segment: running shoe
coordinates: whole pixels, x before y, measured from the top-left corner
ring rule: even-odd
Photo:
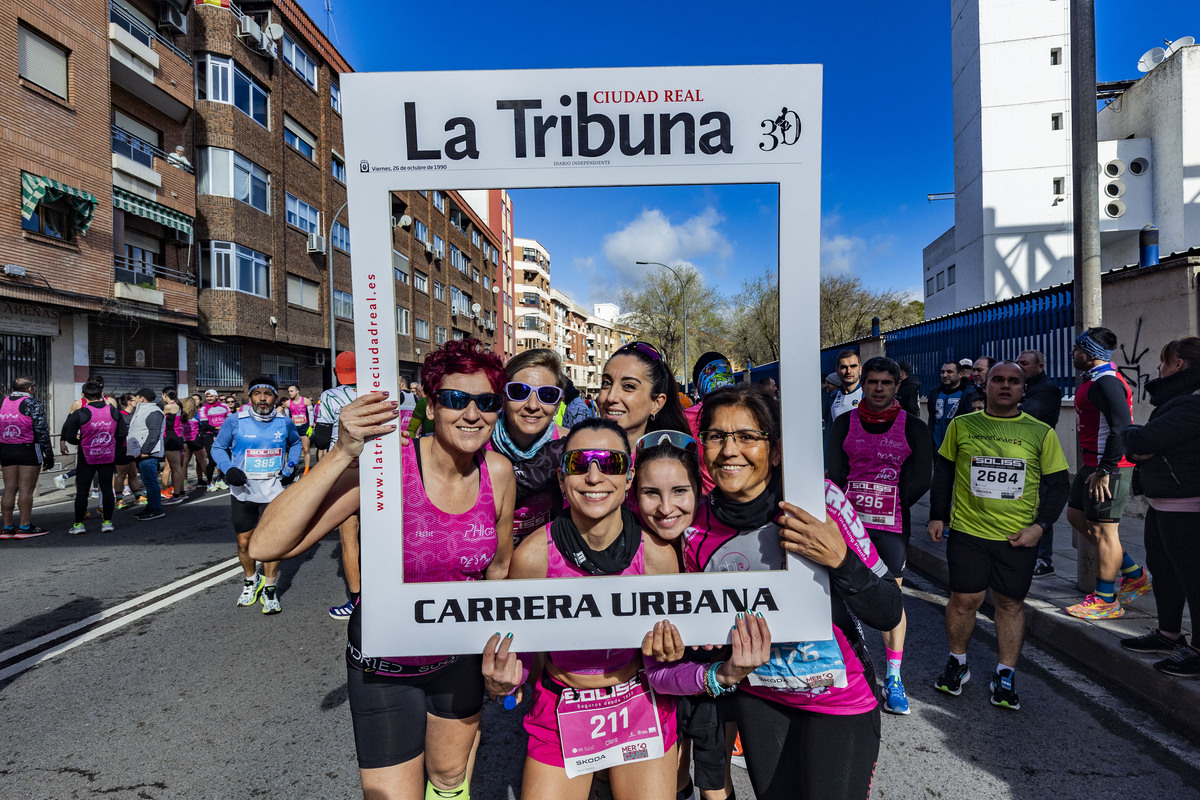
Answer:
[[[58,489],[63,490],[67,489],[67,477],[65,473],[57,475],[54,479],[54,482]]]
[[[1121,639],[1122,648],[1135,652],[1148,654],[1153,653],[1172,654],[1179,648],[1188,648],[1187,635],[1182,633],[1178,639],[1171,639],[1162,634],[1159,628],[1154,628],[1147,635]]]
[[[264,586],[261,597],[262,607],[262,613],[265,615],[273,615],[281,612],[281,606],[277,596],[277,587],[273,586]]]
[[[1039,578],[1051,576],[1055,574],[1055,570],[1051,563],[1043,559],[1037,558],[1033,572],[1033,578]]]
[[[1068,607],[1064,610],[1071,616],[1084,619],[1113,619],[1123,617],[1125,612],[1120,603],[1116,601],[1109,603],[1102,600],[1093,593],[1088,595],[1082,602]]]
[[[248,607],[254,605],[263,589],[264,585],[264,580],[261,575],[257,574],[252,578],[244,579],[243,589],[236,604],[239,607]]]
[[[161,490],[161,498],[165,499],[173,498],[174,494],[173,486]]]
[[[228,486],[224,480],[218,480],[214,482],[215,487],[216,486],[218,491],[228,490]]]
[[[89,499],[100,499],[100,491],[96,488],[92,488],[89,493]]]
[[[1169,658],[1154,664],[1154,668],[1168,675],[1185,678],[1195,678],[1200,677],[1200,654],[1191,647],[1177,649]]]
[[[1153,587],[1151,577],[1144,568],[1142,574],[1138,579],[1123,579],[1120,584],[1119,590],[1117,596],[1117,601],[1122,604],[1127,604],[1151,591]]]
[[[885,681],[885,685],[881,690],[883,701],[883,709],[890,714],[906,715],[910,713],[909,702],[907,698],[904,686],[899,676],[888,676]]]
[[[123,488],[122,495],[124,497],[128,497],[133,493],[128,485]]]
[[[0,529],[0,540],[13,539],[15,532],[15,525],[7,525]]]
[[[117,510],[121,510],[128,508],[137,504],[137,500],[134,498],[129,496],[125,496],[118,501],[116,505]]]
[[[50,533],[49,530],[33,525],[24,525],[16,528],[12,538],[17,539],[25,539],[38,537]]]
[[[352,614],[354,609],[354,605],[353,601],[347,601],[346,604],[330,607],[328,612],[330,617],[337,620],[348,620]]]
[[[1009,669],[1003,669],[993,675],[991,682],[991,703],[995,706],[1016,710],[1020,708],[1019,699],[1014,687],[1014,678],[1013,671]]]
[[[171,506],[180,504],[184,502],[186,498],[182,496],[177,497],[171,496],[165,496],[162,502],[162,506]]]
[[[101,532],[112,532],[115,530],[113,524],[111,520],[103,520],[101,527]]]
[[[72,535],[77,535],[86,533],[85,525],[81,522],[72,525],[69,530],[68,533]]]
[[[740,739],[740,732],[736,736],[731,758],[731,762],[734,766],[738,766],[742,769],[746,769],[746,764],[744,751]]]
[[[944,672],[935,681],[935,688],[950,695],[959,696],[962,690],[962,685],[970,680],[970,671],[967,664],[961,664],[951,656],[948,660]]]
[[[148,505],[148,498],[144,495],[139,495],[136,500],[136,504],[140,506],[144,506]]]
[[[210,492],[215,492],[219,491],[218,481],[214,481],[206,485],[206,491],[212,493]]]
[[[156,510],[148,507],[141,512],[134,516],[136,520],[143,521],[151,521],[166,517],[165,512],[160,509]]]
[[[207,481],[198,481],[195,486],[196,490],[201,491],[209,491],[210,487]]]

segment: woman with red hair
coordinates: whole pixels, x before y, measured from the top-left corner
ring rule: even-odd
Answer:
[[[506,375],[501,360],[476,339],[454,340],[426,356],[421,378],[435,432],[400,450],[403,480],[404,582],[505,579],[511,554],[515,482],[510,462],[498,453],[483,450],[497,422]],[[479,730],[483,696],[482,656],[378,657],[361,652],[361,609],[356,607],[350,619],[347,651],[349,696],[364,797],[379,798],[469,797],[469,758]],[[341,410],[337,443],[302,480],[279,496],[265,511],[249,546],[253,557],[268,560],[295,557],[360,510],[358,458],[367,440],[396,431],[398,404],[386,391],[365,394]],[[463,536],[468,530],[487,534]]]

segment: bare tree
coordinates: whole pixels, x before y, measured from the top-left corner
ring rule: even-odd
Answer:
[[[769,269],[759,276],[744,280],[739,295],[732,301],[729,313],[729,330],[728,337],[733,343],[733,352],[726,353],[730,358],[740,363],[751,362],[757,364],[770,363],[779,359],[780,314],[777,270]]]
[[[894,290],[873,291],[867,288],[859,277],[852,275],[822,275],[820,285],[821,346],[825,347],[865,336],[871,332],[871,318],[879,316],[882,330],[894,329],[923,320],[923,302],[908,299],[904,293]]]
[[[688,266],[679,268],[683,284],[666,270],[649,268],[636,289],[621,289],[621,306],[625,313],[623,321],[640,331],[643,339],[659,348],[676,375],[690,377],[691,365],[683,365],[683,301],[686,295],[688,350],[689,357],[693,357],[719,344],[726,328],[721,312],[725,307],[724,301],[715,288],[706,284],[700,272]]]

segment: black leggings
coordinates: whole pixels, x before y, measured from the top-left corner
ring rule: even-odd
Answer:
[[[1146,565],[1153,579],[1159,629],[1176,634],[1181,631],[1183,609],[1186,601],[1194,621],[1200,613],[1200,535],[1200,512],[1164,512],[1149,508],[1145,514],[1144,543],[1146,551]]]
[[[76,524],[83,523],[86,514],[89,497],[89,490],[94,478],[98,478],[102,504],[102,520],[112,520],[115,507],[113,480],[115,473],[115,464],[89,465],[81,457],[76,464],[76,494],[74,508]]]
[[[751,783],[757,800],[867,800],[880,747],[881,726],[878,706],[869,712],[853,715],[828,715],[786,706],[743,692],[734,695],[739,728]]]

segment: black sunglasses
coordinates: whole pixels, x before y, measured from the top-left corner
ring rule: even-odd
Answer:
[[[438,404],[453,410],[465,410],[471,402],[475,402],[477,409],[484,413],[493,413],[500,410],[503,400],[502,395],[493,392],[473,394],[453,389],[438,389],[433,394]]]

